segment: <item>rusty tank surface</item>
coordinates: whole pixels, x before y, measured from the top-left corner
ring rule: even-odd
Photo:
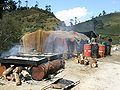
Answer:
[[[44,64],[37,66],[33,66],[31,70],[31,74],[33,79],[36,80],[41,80],[51,74],[52,74],[56,73],[59,69],[61,69],[65,67],[65,63],[64,60],[60,59],[58,59],[56,60],[50,61]]]

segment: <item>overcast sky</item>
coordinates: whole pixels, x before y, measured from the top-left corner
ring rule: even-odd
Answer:
[[[67,25],[69,25],[70,19],[75,19],[73,18],[77,17],[78,21],[82,22],[83,21],[87,21],[85,20],[91,19],[92,16],[98,16],[100,12],[101,13],[104,9],[106,12],[107,13],[118,11],[120,11],[120,0],[33,0],[28,0],[28,5],[29,7],[34,6],[35,6],[36,2],[37,1],[39,3],[38,7],[41,8],[45,9],[45,5],[51,5],[52,13],[53,11],[57,18],[58,18],[63,21],[65,21]],[[22,6],[25,6],[25,1],[27,0],[21,0],[22,2]],[[14,0],[17,1],[19,0]]]

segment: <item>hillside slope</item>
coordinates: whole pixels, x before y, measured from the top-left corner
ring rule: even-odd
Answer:
[[[114,40],[115,42],[119,43],[120,41],[119,42],[120,38],[120,12],[116,12],[118,13],[113,13],[98,17],[95,18],[98,23],[99,24],[102,24],[98,22],[101,21],[103,25],[101,28],[98,28],[99,25],[97,26],[94,30],[94,24],[92,19],[82,23],[80,23],[74,26],[74,30],[80,32],[94,31],[99,34],[101,34],[105,36],[109,36],[107,37],[111,36]]]
[[[10,12],[6,11],[5,10],[3,14],[3,18],[4,19],[0,20],[0,51],[5,50],[11,47],[12,44],[15,43],[19,42],[20,38],[27,32],[32,32],[37,30],[40,29],[48,31],[50,30],[54,30],[57,25],[59,24],[60,20],[57,19],[53,13],[46,10],[41,9],[37,8],[29,8],[31,9],[19,10],[15,10]]]

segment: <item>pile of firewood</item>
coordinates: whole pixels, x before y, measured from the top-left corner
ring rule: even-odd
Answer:
[[[79,64],[89,65],[93,68],[98,67],[97,60],[94,58],[90,58],[92,57],[87,58],[81,55],[82,56],[75,57],[74,60],[75,63],[81,63]]]
[[[21,66],[10,65],[10,67],[5,70],[2,74],[2,79],[10,81],[15,81],[17,86],[22,84],[21,80],[27,80],[31,78],[31,77],[28,71],[26,71],[28,70]]]

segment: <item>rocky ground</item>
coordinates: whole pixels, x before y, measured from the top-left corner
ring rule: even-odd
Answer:
[[[42,90],[40,89],[47,85],[48,85],[54,81],[55,80],[62,77],[62,78],[74,81],[75,82],[79,80],[80,80],[80,83],[76,86],[71,89],[72,90],[120,90],[120,58],[120,46],[113,46],[112,51],[112,56],[108,56],[103,58],[98,59],[98,67],[96,68],[92,68],[88,65],[89,66],[80,65],[82,64],[77,64],[71,59],[66,61],[66,68],[60,73],[53,78],[53,79],[45,81],[36,81],[32,80],[24,82],[23,81],[21,86],[16,86],[14,81],[9,81],[1,80],[0,78],[0,90]],[[55,90],[53,89],[47,89],[50,90]]]

